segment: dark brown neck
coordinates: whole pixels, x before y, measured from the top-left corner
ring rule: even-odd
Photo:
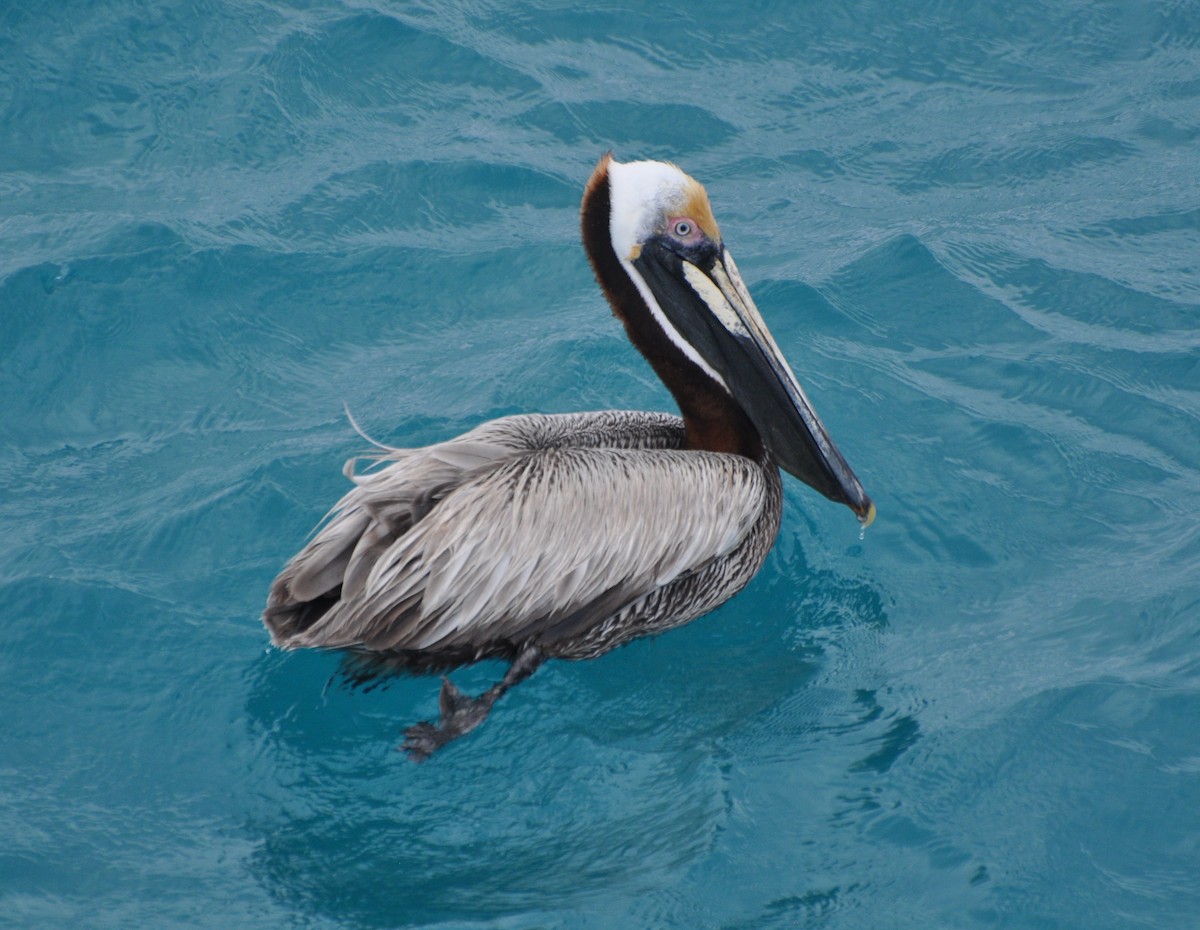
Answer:
[[[686,448],[739,454],[758,460],[763,456],[763,446],[759,434],[744,412],[723,387],[681,350],[661,328],[613,249],[610,230],[611,203],[608,167],[611,157],[607,155],[600,162],[586,187],[581,210],[581,222],[584,245],[598,281],[616,316],[623,322],[630,340],[646,359],[676,400],[685,424]]]

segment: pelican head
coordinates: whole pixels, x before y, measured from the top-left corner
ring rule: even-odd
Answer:
[[[826,430],[759,313],[720,234],[703,186],[672,164],[652,161],[618,163],[607,154],[596,168],[585,194],[583,209],[584,240],[598,278],[633,339],[675,395],[688,423],[689,392],[728,398],[738,418],[743,415],[782,468],[831,499],[848,505],[865,525],[874,518],[874,506]],[[701,405],[712,409],[712,399]]]

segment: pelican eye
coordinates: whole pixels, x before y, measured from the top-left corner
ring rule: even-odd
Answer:
[[[666,218],[663,229],[663,234],[667,247],[683,256],[689,261],[696,261],[700,253],[709,250],[712,245],[699,223],[688,215],[675,215]]]

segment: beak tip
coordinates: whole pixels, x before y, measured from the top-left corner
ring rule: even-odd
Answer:
[[[865,529],[871,525],[875,519],[877,514],[876,508],[873,502],[869,502],[865,513],[859,513],[860,528]]]

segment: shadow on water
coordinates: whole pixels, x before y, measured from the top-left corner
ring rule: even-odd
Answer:
[[[570,680],[576,666],[553,666],[505,699],[484,728],[420,767],[395,752],[403,725],[435,713],[437,679],[403,680],[368,695],[331,688],[317,700],[303,693],[305,684],[318,687],[333,666],[316,669],[310,657],[270,656],[257,667],[249,712],[262,737],[264,778],[276,785],[276,799],[247,825],[258,842],[251,868],[273,896],[297,910],[332,916],[363,926],[415,925],[439,920],[481,918],[539,908],[551,900],[566,904],[604,895],[613,885],[647,891],[705,850],[721,811],[715,768],[701,752],[679,753],[662,748],[634,751],[604,746],[583,724],[569,719],[573,701],[591,711],[589,689]],[[463,686],[477,689],[488,667],[454,675]],[[601,701],[593,713],[611,720],[614,710]]]
[[[395,751],[403,726],[436,714],[437,677],[398,678],[368,694],[336,684],[336,655],[268,652],[249,670],[247,716],[264,794],[245,825],[256,845],[250,869],[275,898],[293,909],[367,928],[490,919],[546,909],[591,911],[619,892],[631,899],[677,886],[692,866],[712,857],[731,818],[730,767],[805,752],[803,743],[832,721],[818,716],[799,728],[776,712],[781,705],[799,700],[821,678],[842,635],[874,644],[886,625],[882,596],[867,583],[808,567],[798,547],[788,541],[747,591],[715,614],[658,638],[639,641],[592,662],[553,662],[503,700],[484,726],[420,766]],[[886,713],[859,693],[858,723],[842,719],[837,726],[863,729],[862,765],[879,767],[918,737],[906,730],[903,746],[871,730]],[[480,691],[503,671],[500,662],[454,671],[453,678],[464,690]]]

